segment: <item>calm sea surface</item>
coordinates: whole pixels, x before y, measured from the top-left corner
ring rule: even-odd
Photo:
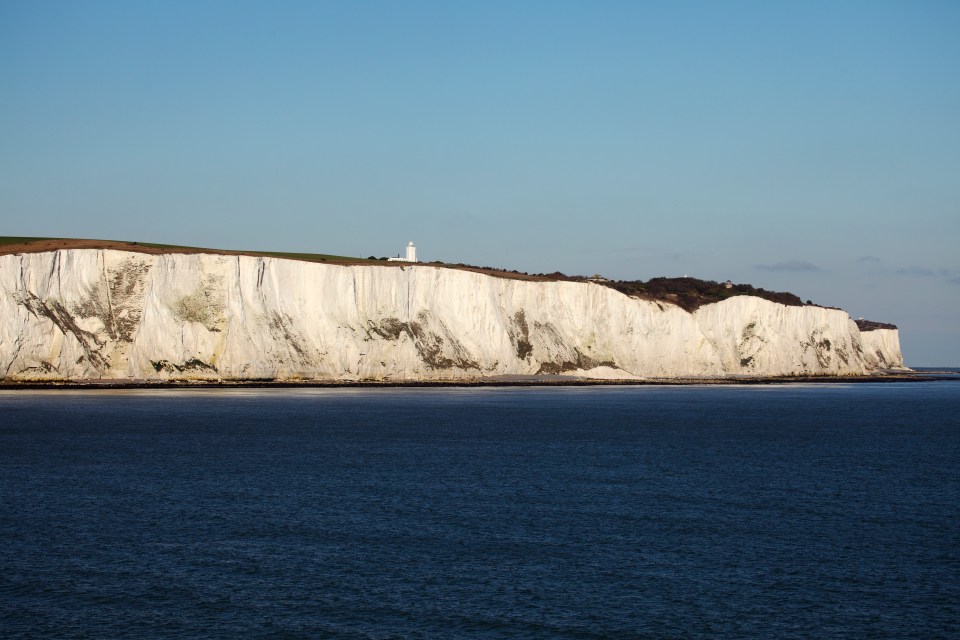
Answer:
[[[960,382],[719,387],[664,387],[0,393],[0,636],[7,638],[415,638],[960,637]]]

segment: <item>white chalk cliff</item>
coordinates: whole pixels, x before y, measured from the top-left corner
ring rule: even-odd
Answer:
[[[111,250],[73,249],[0,256],[0,378],[24,380],[102,379],[451,380],[507,375],[565,374],[593,378],[643,378],[811,375],[858,375],[903,366],[897,330],[883,329],[861,333],[845,311],[810,306],[794,307],[742,295],[689,312],[668,303],[640,300],[594,283],[523,281],[425,265],[393,266],[341,266],[262,257],[203,254],[152,255]]]

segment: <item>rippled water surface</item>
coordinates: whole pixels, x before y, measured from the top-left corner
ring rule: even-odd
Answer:
[[[0,635],[6,637],[109,638],[526,637],[530,638],[731,637],[960,637],[960,382],[880,384],[657,388],[287,390],[163,392],[0,393]]]

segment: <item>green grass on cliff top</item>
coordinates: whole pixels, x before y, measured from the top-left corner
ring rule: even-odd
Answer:
[[[0,236],[0,246],[12,244],[23,244],[43,240],[52,240],[56,238],[32,237],[12,237]]]
[[[195,252],[212,251],[239,254],[250,254],[297,260],[317,262],[326,261],[377,262],[364,258],[326,254],[266,251],[229,250],[213,249],[180,245],[143,242],[123,241],[115,241],[110,240],[101,242],[109,243],[130,244],[159,249],[175,249]],[[15,244],[27,244],[38,241],[59,240],[68,241],[73,239],[67,238],[35,237],[14,237],[0,236],[0,246]]]

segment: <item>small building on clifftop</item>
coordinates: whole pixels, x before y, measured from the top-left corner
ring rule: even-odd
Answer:
[[[418,262],[416,255],[416,248],[413,241],[410,241],[406,248],[405,255],[403,258],[399,254],[395,257],[391,257],[387,259],[390,261],[415,262]]]

